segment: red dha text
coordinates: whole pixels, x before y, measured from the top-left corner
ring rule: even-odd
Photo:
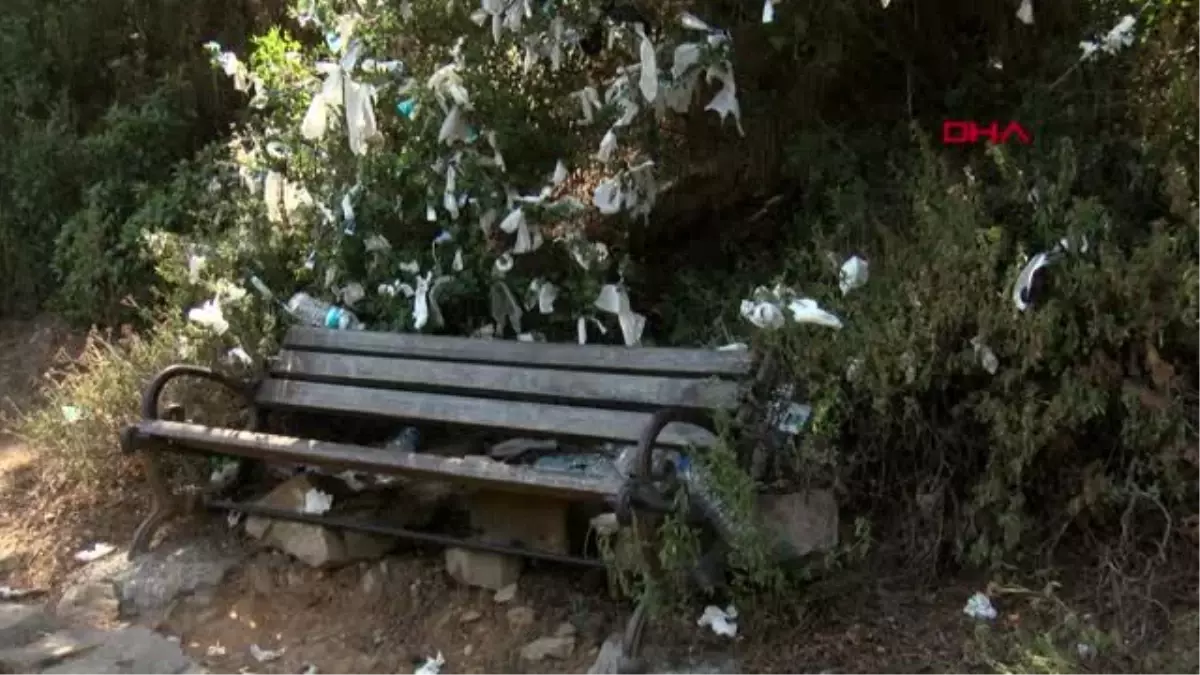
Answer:
[[[999,122],[993,121],[985,125],[968,120],[947,120],[943,122],[942,139],[944,144],[976,144],[982,139],[987,139],[990,144],[1004,144],[1013,140],[1026,145],[1032,143],[1032,137],[1018,122],[1012,121],[1002,128]]]

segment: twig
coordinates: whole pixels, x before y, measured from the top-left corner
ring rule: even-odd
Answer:
[[[1073,73],[1081,67],[1083,63],[1087,61],[1091,54],[1089,53],[1082,56],[1069,68],[1053,82],[1047,87],[1047,91],[1053,90]],[[1155,0],[1147,0],[1141,7],[1135,15],[1135,20],[1140,19],[1142,15],[1150,6]]]

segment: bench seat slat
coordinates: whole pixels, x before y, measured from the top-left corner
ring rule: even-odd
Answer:
[[[459,363],[285,350],[272,365],[272,374],[293,379],[312,379],[359,386],[368,386],[372,384],[417,386],[423,389],[446,389],[470,392],[476,395],[492,397],[508,394],[549,397],[574,402],[607,402],[637,404],[660,407],[678,407],[727,410],[736,408],[740,400],[739,384],[728,380],[683,378],[587,372],[469,363]]]
[[[290,380],[271,379],[261,383],[256,400],[267,407],[360,414],[406,420],[453,424],[519,431],[536,434],[635,443],[653,414],[647,413],[435,394],[374,389]],[[658,445],[709,447],[716,442],[712,433],[693,425],[672,422],[658,437]]]
[[[304,439],[295,437],[159,420],[138,422],[138,430],[147,436],[174,441],[184,446],[271,462],[292,462],[336,469],[354,470],[380,474],[404,474],[452,481],[468,485],[498,487],[511,491],[563,498],[597,500],[614,495],[621,487],[617,479],[554,473],[475,458],[447,457]]]
[[[652,348],[632,348],[608,345],[581,345],[557,343],[529,343],[514,341],[371,331],[343,331],[295,325],[286,336],[282,347],[336,353],[353,353],[554,368],[570,368],[679,375],[743,377],[751,371],[752,359],[749,353],[742,351],[722,351],[710,349]]]

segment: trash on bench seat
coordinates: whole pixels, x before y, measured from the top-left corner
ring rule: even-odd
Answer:
[[[178,364],[164,369],[144,388],[140,421],[122,430],[121,445],[126,452],[139,452],[153,496],[152,510],[135,533],[129,556],[145,551],[159,525],[182,511],[183,504],[165,480],[157,458],[162,451],[231,457],[240,462],[235,481],[200,495],[200,506],[242,513],[250,520],[305,526],[421,541],[448,547],[447,558],[465,576],[485,569],[478,561],[535,559],[603,568],[603,560],[572,552],[566,532],[566,507],[577,502],[614,514],[621,528],[639,531],[638,547],[648,574],[658,569],[656,527],[628,528],[635,518],[656,518],[675,509],[673,499],[658,485],[666,469],[679,458],[717,445],[715,415],[727,415],[738,428],[750,429],[772,369],[747,350],[655,348],[522,342],[295,326],[288,331],[280,351],[253,382],[238,381],[206,368]],[[302,504],[277,505],[226,498],[263,466],[285,466],[284,477],[305,470],[351,478],[362,494],[390,481],[397,490],[419,481],[455,484],[467,490],[472,536],[441,534],[341,511],[337,497],[328,513],[306,513]],[[179,376],[213,380],[241,396],[252,412],[248,430],[187,423],[182,412],[163,419],[159,399],[166,384]],[[401,427],[392,444],[374,445],[310,437],[330,430],[284,431],[272,425],[280,413],[300,419],[384,421]],[[511,440],[462,454],[442,453],[424,438],[426,427],[462,429]],[[640,604],[627,628],[623,646],[634,664],[647,611]],[[514,567],[507,561],[487,583],[511,583]]]

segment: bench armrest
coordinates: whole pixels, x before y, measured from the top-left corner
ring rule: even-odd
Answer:
[[[658,436],[667,425],[676,422],[690,423],[702,427],[716,435],[716,424],[713,414],[705,411],[676,408],[667,408],[657,411],[643,429],[629,469],[629,474],[615,502],[615,512],[620,523],[627,524],[631,523],[633,510],[640,509],[660,513],[670,513],[673,509],[672,502],[653,485],[653,452]]]
[[[140,412],[144,420],[159,420],[159,399],[166,385],[175,378],[187,376],[210,380],[218,383],[237,394],[253,409],[255,408],[254,392],[257,385],[256,381],[240,381],[206,367],[183,364],[176,364],[167,367],[157,373],[143,391]],[[136,438],[136,426],[128,426],[121,432],[120,443],[122,452],[127,454],[133,452]],[[254,427],[258,426],[257,411],[254,415]]]

